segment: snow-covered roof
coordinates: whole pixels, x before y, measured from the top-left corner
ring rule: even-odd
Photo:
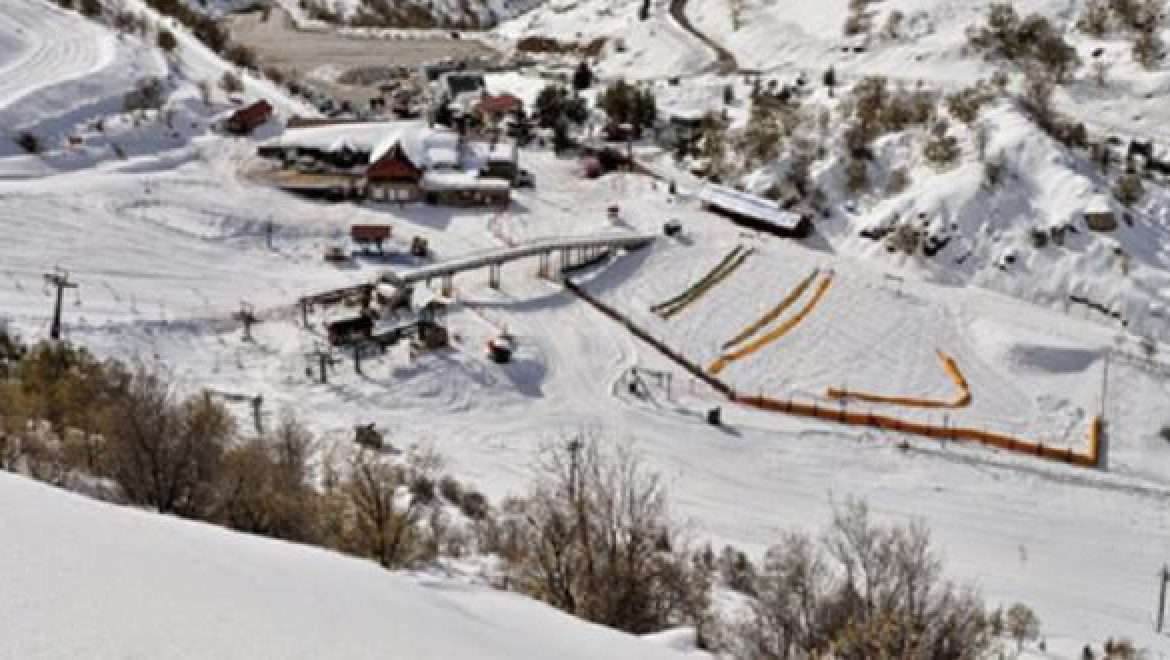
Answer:
[[[781,229],[795,230],[803,218],[798,214],[778,208],[774,202],[760,197],[715,184],[706,184],[696,195],[703,202],[729,212],[751,217],[774,225]]]
[[[352,151],[368,153],[370,162],[376,162],[397,144],[401,144],[404,152],[411,162],[420,167],[428,167],[435,163],[458,162],[457,153],[458,135],[443,129],[433,129],[421,120],[336,124],[287,130],[282,136],[266,144],[268,146],[311,148],[334,152],[347,148]],[[450,155],[456,153],[453,161]]]
[[[1096,194],[1087,201],[1083,209],[1083,213],[1092,214],[1096,214],[1111,213],[1115,211],[1114,206],[1109,198],[1103,194]]]
[[[503,179],[485,178],[479,178],[476,171],[439,171],[431,170],[424,175],[422,185],[425,190],[432,191],[457,190],[473,190],[489,192],[507,191],[511,185]]]
[[[468,145],[473,157],[485,161],[491,161],[498,162],[505,161],[510,162],[515,160],[517,155],[517,148],[514,142],[500,140],[496,142],[494,145],[488,142],[472,142]]]

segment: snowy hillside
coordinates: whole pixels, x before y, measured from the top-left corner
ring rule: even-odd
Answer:
[[[0,580],[5,586],[0,602],[0,655],[17,658],[126,657],[182,658],[459,657],[669,658],[686,656],[657,643],[645,641],[575,619],[529,599],[439,575],[389,573],[373,563],[310,548],[233,533],[218,528],[96,502],[5,473],[0,473],[0,499],[6,504],[0,518]]]
[[[314,22],[329,24],[346,24],[367,27],[404,28],[428,28],[449,26],[472,29],[490,27],[524,13],[538,5],[543,0],[410,0],[391,2],[383,0],[278,0],[303,26]]]

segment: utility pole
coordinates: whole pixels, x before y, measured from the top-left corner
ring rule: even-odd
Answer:
[[[337,364],[338,360],[332,357],[329,351],[318,347],[308,356],[317,358],[317,362],[319,371],[319,383],[324,384],[328,384],[328,369],[333,365]]]
[[[363,347],[363,343],[359,341],[354,341],[352,344],[355,373],[359,375],[363,375],[361,367],[361,362]]]
[[[263,434],[262,412],[263,396],[258,394],[251,398],[250,402],[252,407],[254,424],[256,432],[259,436]]]
[[[1104,359],[1102,375],[1101,401],[1099,414],[1102,420],[1104,420],[1106,411],[1107,392],[1109,368],[1110,364],[1111,349],[1107,349],[1104,354]]]
[[[1160,573],[1160,586],[1158,608],[1156,615],[1156,632],[1161,633],[1163,628],[1166,593],[1168,583],[1170,583],[1170,567],[1164,565]]]
[[[246,302],[241,302],[241,306],[240,311],[236,312],[232,317],[236,320],[242,322],[244,326],[243,341],[251,342],[253,339],[251,332],[251,327],[259,321],[254,312],[253,306]]]
[[[47,285],[55,287],[56,290],[54,312],[50,332],[50,338],[55,341],[60,339],[62,305],[63,293],[64,289],[74,289],[78,288],[78,284],[70,280],[68,272],[59,268],[50,273],[45,273],[44,278]]]

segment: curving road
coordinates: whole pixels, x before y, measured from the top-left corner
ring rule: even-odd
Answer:
[[[716,71],[721,74],[733,74],[740,70],[739,65],[734,55],[720,44],[694,27],[685,13],[686,4],[687,0],[671,0],[670,7],[670,13],[673,19],[685,30],[701,41],[713,50],[717,55]]]

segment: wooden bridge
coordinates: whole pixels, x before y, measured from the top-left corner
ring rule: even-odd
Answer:
[[[544,239],[513,246],[481,251],[427,266],[399,272],[386,272],[381,275],[380,281],[397,286],[403,286],[440,279],[445,295],[452,290],[454,277],[457,273],[485,268],[489,268],[489,284],[494,287],[499,286],[501,268],[504,263],[532,257],[540,257],[539,272],[543,275],[552,275],[554,257],[559,257],[557,267],[558,272],[577,264],[588,262],[609,251],[618,248],[636,249],[647,245],[656,238],[656,234],[641,234],[626,232],[613,232],[585,236]]]

